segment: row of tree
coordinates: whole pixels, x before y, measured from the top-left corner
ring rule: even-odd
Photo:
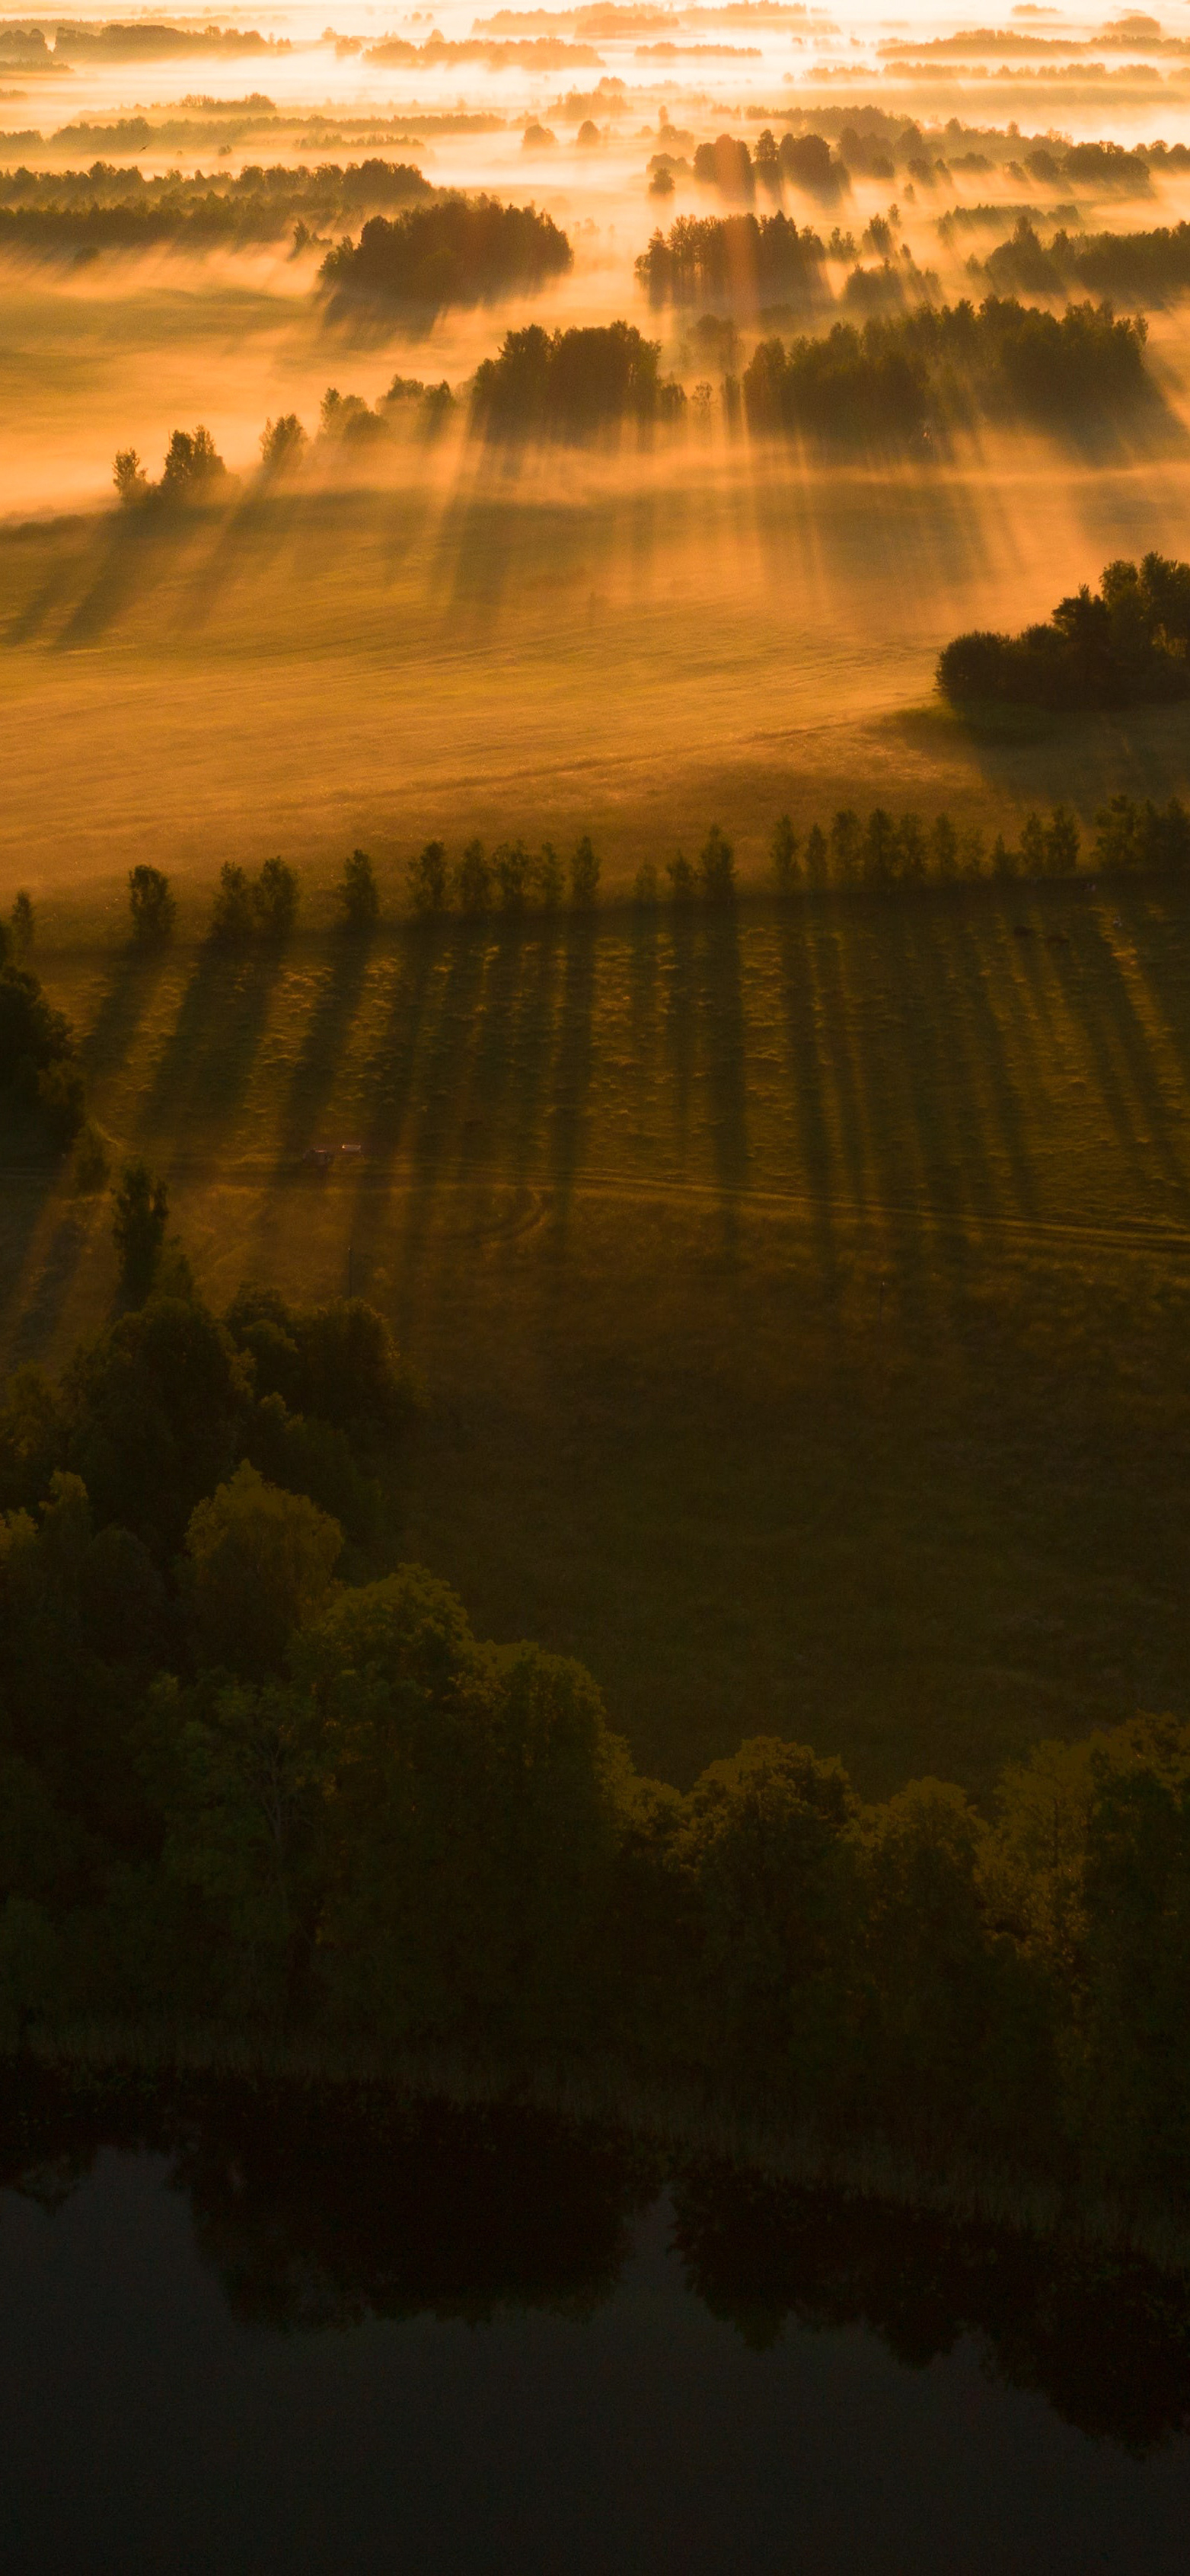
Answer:
[[[636,278],[655,306],[711,300],[746,306],[780,301],[815,310],[831,303],[824,267],[827,251],[818,234],[778,212],[759,218],[750,213],[720,218],[681,216],[666,235],[657,229],[634,265]]]
[[[977,629],[952,640],[939,657],[936,682],[942,694],[960,709],[984,702],[1016,703],[1057,711],[1080,711],[1138,703],[1178,701],[1190,694],[1190,565],[1153,552],[1137,563],[1118,558],[1104,568],[1096,594],[1086,584],[1058,604],[1048,621],[1031,625],[1015,636]]]
[[[297,248],[318,237],[320,227],[352,221],[379,209],[432,201],[438,193],[415,167],[375,160],[343,169],[328,164],[316,170],[251,167],[228,179],[184,182],[176,174],[146,185],[138,171],[111,173],[97,164],[98,175],[73,173],[44,179],[34,192],[0,185],[0,251],[83,260],[111,251],[144,252],[164,245],[197,253],[277,241],[297,229]],[[1,201],[16,193],[17,203]]]
[[[471,425],[489,437],[580,437],[622,424],[672,420],[684,411],[687,398],[681,385],[659,375],[660,344],[644,339],[636,327],[620,319],[609,325],[546,331],[537,323],[507,333],[497,357],[482,361],[472,381]]]
[[[441,2043],[571,2060],[594,2048],[829,2141],[877,2133],[930,2167],[962,2152],[1020,2172],[1150,2197],[1182,2194],[1190,2151],[1190,1727],[1150,1718],[1074,1745],[1049,1744],[1006,1773],[988,1813],[936,1779],[865,1805],[839,1762],[764,1734],[706,1771],[688,1795],[637,1775],[587,1672],[534,1646],[478,1643],[457,1598],[422,1568],[379,1564],[347,1529],[384,1458],[399,1453],[416,1401],[382,1318],[358,1302],[302,1310],[272,1292],[242,1291],[224,1319],[204,1306],[181,1264],[51,1380],[29,1369],[11,1383],[0,1419],[0,2020],[7,2043],[93,2014],[265,2027],[395,2046]],[[129,1175],[117,1223],[141,1223]]]

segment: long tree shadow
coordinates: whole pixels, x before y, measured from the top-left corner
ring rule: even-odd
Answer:
[[[824,1081],[816,986],[810,959],[809,915],[801,903],[785,912],[779,925],[778,948],[781,998],[794,1112],[802,1168],[814,1206],[814,1229],[825,1280],[832,1285],[837,1282],[837,1249],[831,1209],[833,1166],[831,1139],[824,1104]]]
[[[745,1032],[738,925],[734,906],[726,905],[706,912],[701,949],[699,1005],[701,1047],[714,1161],[726,1249],[734,1247],[739,1199],[748,1182],[749,1166]]]
[[[88,1081],[102,1080],[105,1075],[123,1066],[135,1035],[155,997],[168,966],[168,952],[163,949],[148,950],[130,943],[118,956],[109,983],[92,1022],[81,1037],[80,1052]]]
[[[85,591],[56,635],[55,650],[66,651],[94,643],[138,597],[154,586],[169,557],[184,531],[177,521],[149,514],[113,512],[99,549],[98,560]]]
[[[342,932],[330,963],[321,980],[305,1029],[299,1056],[289,1084],[281,1121],[280,1153],[287,1162],[317,1141],[316,1132],[336,1086],[342,1061],[371,966],[373,943],[369,937]]]
[[[692,905],[675,902],[669,918],[669,955],[665,997],[665,1034],[670,1073],[674,1141],[678,1170],[684,1172],[687,1164],[696,1057],[696,988],[695,921]]]
[[[573,1192],[586,1153],[588,1109],[593,1067],[593,1020],[596,966],[597,923],[595,914],[577,913],[567,919],[564,936],[564,959],[551,1087],[552,1103],[550,1175],[554,1193],[554,1231],[559,1247],[564,1246]]]
[[[138,1132],[146,1141],[162,1133],[174,1141],[187,1124],[219,1133],[243,1102],[267,1019],[273,990],[283,962],[283,951],[274,945],[259,945],[247,951],[230,949],[208,940],[198,957],[176,1021],[159,1060],[142,1109]]]

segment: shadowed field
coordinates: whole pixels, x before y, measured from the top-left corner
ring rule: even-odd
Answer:
[[[315,1296],[353,1285],[387,1309],[428,1383],[432,1410],[399,1486],[400,1546],[456,1581],[482,1633],[537,1635],[592,1666],[641,1763],[682,1781],[749,1732],[793,1734],[845,1755],[870,1791],[927,1769],[983,1786],[1015,1748],[1144,1706],[1182,1706],[1190,1645],[1182,1522],[1190,1423],[1190,895],[1158,886],[863,898],[382,936],[370,947],[311,933],[280,956],[181,946],[154,964],[94,946],[42,957],[48,988],[84,1032],[94,1108],[112,1137],[169,1173],[178,1226],[207,1292],[224,1301],[246,1274]],[[9,1175],[0,1248],[7,1356],[58,1355],[105,1310],[114,1282],[106,1209],[30,1171]],[[309,1144],[363,1145],[323,1176],[300,1163]]]

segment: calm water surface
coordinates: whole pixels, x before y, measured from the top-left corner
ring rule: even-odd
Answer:
[[[100,2571],[402,2571],[659,2571],[952,2576],[1107,2570],[1158,2576],[1190,2565],[1190,2349],[1185,2298],[1152,2276],[1092,2274],[997,2243],[806,2195],[772,2194],[711,2173],[666,2174],[626,2148],[522,2117],[287,2104],[247,2092],[148,2112],[102,2102],[11,2113],[0,2200],[0,2560],[6,2575]]]

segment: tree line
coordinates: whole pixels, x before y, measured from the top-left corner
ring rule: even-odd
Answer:
[[[487,436],[581,436],[627,422],[648,423],[675,419],[684,411],[686,399],[682,386],[659,375],[660,344],[644,339],[636,327],[620,319],[607,326],[558,329],[551,334],[535,323],[507,333],[497,356],[481,362],[472,381],[471,425]]]
[[[54,1380],[30,1367],[9,1383],[0,1419],[0,2030],[7,2045],[96,2015],[404,2046],[449,2044],[551,2063],[599,2052],[823,2143],[881,2137],[928,2171],[956,2158],[1134,2199],[1179,2199],[1190,2153],[1190,1727],[1160,1715],[1037,1751],[1005,1772],[986,1810],[938,1779],[865,1803],[838,1760],[761,1732],[686,1793],[638,1775],[588,1673],[535,1645],[479,1642],[458,1599],[426,1569],[388,1560],[376,1485],[409,1438],[418,1398],[382,1317],[358,1300],[301,1308],[269,1289],[244,1288],[218,1317],[165,1237],[166,1194],[132,1166],[115,1200],[125,1308]]]
[[[372,211],[431,200],[438,194],[417,168],[376,158],[342,167],[329,163],[314,169],[250,166],[234,176],[186,180],[175,174],[147,182],[138,170],[118,171],[98,162],[90,173],[34,174],[21,171],[0,178],[0,248],[81,259],[110,250],[143,251],[165,243],[193,251],[276,241],[296,227],[299,248],[327,225],[353,221]]]
[[[959,709],[984,702],[1022,704],[1054,711],[1076,712],[1130,704],[1180,701],[1190,692],[1190,564],[1152,552],[1139,563],[1119,558],[1105,566],[1096,594],[1086,584],[1058,603],[1049,620],[1029,626],[1015,636],[977,629],[951,640],[939,657],[936,682],[942,694]]]
[[[750,303],[783,300],[815,309],[831,302],[823,267],[827,252],[818,234],[808,227],[799,228],[781,210],[759,218],[751,213],[720,218],[684,216],[676,219],[667,236],[658,228],[634,264],[635,276],[655,306],[710,300]]]

